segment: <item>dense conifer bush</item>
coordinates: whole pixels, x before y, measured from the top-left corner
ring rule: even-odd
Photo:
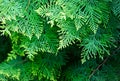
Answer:
[[[0,42],[0,81],[120,81],[120,51],[120,0],[0,0],[0,35],[1,33]]]

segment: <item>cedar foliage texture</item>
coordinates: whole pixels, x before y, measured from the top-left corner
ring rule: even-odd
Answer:
[[[119,75],[120,61],[119,56],[120,58],[120,0],[0,0],[0,35],[1,33],[0,42],[0,81],[120,81]]]

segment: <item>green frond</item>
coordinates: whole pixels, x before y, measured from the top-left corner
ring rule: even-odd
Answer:
[[[63,75],[66,79],[63,81],[91,81],[87,78],[89,78],[89,74],[93,71],[91,70],[94,69],[97,65],[94,59],[92,59],[86,62],[82,65],[79,64],[81,63],[75,63],[70,65],[67,69],[67,70],[64,71],[64,75]],[[94,64],[93,62],[94,60]],[[92,64],[91,65],[91,63],[92,63]]]
[[[83,58],[82,60],[83,64],[87,59],[89,60],[91,58],[96,58],[97,55],[97,53],[102,60],[104,56],[102,55],[106,54],[110,55],[109,51],[107,49],[108,45],[107,41],[108,42],[107,40],[101,40],[104,38],[99,39],[95,38],[97,37],[91,36],[88,38],[82,39],[84,40],[81,44],[81,46],[83,46],[82,54]]]
[[[87,14],[85,15],[89,18],[87,18],[87,22],[85,22],[89,25],[87,26],[90,26],[91,29],[95,34],[99,26],[105,19],[104,20],[105,17],[104,16],[106,13],[106,17],[109,16],[108,11],[109,13],[108,8],[109,7],[103,7],[108,5],[105,4],[107,3],[105,3],[101,1],[102,2],[95,0],[97,1],[88,1],[88,4],[86,1],[86,4],[84,6],[84,11],[83,9],[84,14]],[[108,22],[108,19],[107,20]]]
[[[113,0],[113,5],[112,3],[113,7],[112,5],[113,9],[112,10],[117,17],[118,15],[119,20],[120,18],[120,0]]]
[[[65,21],[59,24],[60,30],[58,32],[60,36],[59,39],[60,39],[59,44],[59,49],[64,48],[72,44],[72,43],[76,43],[73,41],[77,40],[81,40],[79,38],[79,32],[77,31],[75,26],[72,20],[70,19],[67,20],[68,22]]]
[[[15,49],[11,52],[13,55],[14,57],[14,54],[21,55],[19,56],[23,56],[27,55],[29,59],[30,58],[32,61],[34,57],[34,55],[36,55],[38,51],[47,52],[56,54],[58,49],[57,50],[58,46],[58,41],[57,37],[59,36],[54,32],[57,31],[56,28],[50,28],[50,25],[48,25],[48,28],[46,24],[45,28],[46,27],[44,31],[41,35],[39,39],[35,36],[31,36],[33,37],[30,39],[28,37],[21,35],[20,34],[18,38],[19,39],[15,39],[17,41],[13,41],[13,49]],[[15,35],[19,35],[18,34],[13,34],[12,38],[13,40]],[[17,52],[17,49],[21,49],[19,50]]]
[[[119,59],[120,33],[119,34],[120,28],[120,0],[0,0],[0,81],[119,81],[119,74],[118,69],[120,63]],[[109,59],[104,59],[109,55]],[[102,62],[103,60],[103,64],[99,64]],[[113,70],[115,67],[115,71]],[[106,64],[104,61],[105,60]]]
[[[20,73],[20,69],[16,69],[14,66],[14,63],[16,62],[11,62],[9,63],[1,63],[0,66],[0,76],[3,78],[0,78],[2,81],[6,81],[9,77],[10,78],[14,80],[15,79],[19,80]]]
[[[43,54],[43,53],[40,54],[35,57],[36,60],[31,62],[32,61],[28,61],[27,59],[22,60],[22,59],[17,57],[16,60],[12,60],[7,62],[5,62],[1,64],[0,65],[0,77],[3,77],[1,78],[0,79],[3,81],[10,79],[12,80],[23,81],[27,81],[35,79],[33,78],[37,76],[39,80],[44,80],[44,78],[47,80],[54,81],[58,81],[56,80],[60,74],[59,67],[62,65],[64,65],[64,60],[62,56],[60,55],[58,55],[58,56],[46,53]]]
[[[29,37],[31,39],[34,34],[39,40],[39,36],[40,38],[42,31],[43,33],[43,26],[44,24],[42,19],[41,21],[42,17],[41,19],[37,14],[38,13],[33,12],[29,14],[29,12],[28,14],[27,12],[24,18],[18,18],[14,21],[8,21],[7,24],[7,29],[5,25],[4,29],[5,28],[4,32],[8,33],[9,34],[10,31],[17,32],[23,34],[25,36]],[[9,32],[5,31],[8,30]]]
[[[16,17],[17,16],[18,16],[22,17],[24,14],[24,10],[22,10],[22,4],[15,0],[0,0],[0,11],[3,11],[1,12],[0,13],[0,20],[4,20],[2,21],[14,19],[15,21]],[[7,5],[6,6],[6,4],[7,4]]]

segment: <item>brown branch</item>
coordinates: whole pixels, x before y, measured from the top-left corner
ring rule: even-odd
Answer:
[[[90,79],[101,66],[106,63],[106,62],[111,55],[110,55],[100,64],[99,64],[97,68],[93,70],[94,71],[90,74],[89,79]],[[112,55],[114,55],[119,49],[120,51],[120,47],[118,48],[114,51]]]
[[[93,71],[90,75],[89,78],[90,79],[100,67],[104,64],[105,64],[109,57],[109,55],[102,63],[98,65],[98,67],[94,70]]]

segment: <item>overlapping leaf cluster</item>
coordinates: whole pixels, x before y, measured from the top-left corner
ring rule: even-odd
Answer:
[[[120,33],[116,30],[120,29],[120,25],[118,24],[120,19],[120,0],[0,0],[0,21],[2,25],[0,25],[2,35],[8,35],[12,42],[12,49],[8,55],[7,59],[2,63],[0,65],[0,80],[5,81],[10,80],[27,81],[31,80],[50,81],[48,80],[55,81],[59,80],[68,81],[81,81],[88,80],[89,73],[92,71],[89,66],[86,70],[88,60],[99,58],[104,60],[104,56],[110,55],[111,51],[110,49],[115,47],[117,48],[116,42],[119,40]],[[67,64],[66,60],[70,59],[69,55],[67,56],[66,48],[73,46],[72,52],[76,52],[75,49],[74,45],[76,45],[80,48],[77,51],[78,57],[80,57],[78,61],[79,64],[74,66],[74,64],[71,65],[70,68],[65,69],[65,72],[61,73],[62,71],[61,66]],[[88,73],[84,74],[83,71],[87,71]],[[60,75],[64,73],[64,76]],[[84,62],[85,64],[81,66]],[[77,72],[81,75],[75,73]],[[66,77],[65,79],[62,77]],[[117,31],[114,33],[112,32]]]

